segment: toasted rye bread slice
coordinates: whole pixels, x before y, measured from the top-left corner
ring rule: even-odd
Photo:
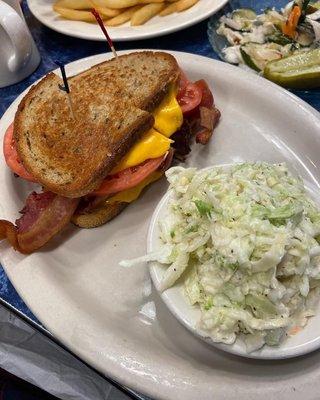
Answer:
[[[176,82],[180,75],[180,69],[174,57],[168,53],[160,52],[143,51],[130,53],[108,61],[100,63],[70,79],[73,90],[77,89],[81,92],[91,93],[93,96],[101,90],[102,84],[105,90],[110,90],[110,85],[114,85],[111,90],[114,90],[116,98],[121,96],[127,104],[147,111],[152,112],[165,96],[167,94],[170,84]]]
[[[14,136],[18,153],[24,166],[46,189],[66,197],[81,197],[94,190],[140,137],[145,132],[152,127],[154,120],[150,113],[160,102],[166,94],[170,84],[176,81],[179,76],[179,68],[175,60],[171,55],[164,53],[140,52],[118,57],[118,59],[104,62],[70,79],[70,84],[75,120],[71,116],[66,93],[60,90],[61,79],[52,73],[48,75],[30,90],[19,105],[14,122]]]
[[[139,137],[153,125],[153,118],[151,114],[137,108],[127,107],[118,100],[111,101],[107,92],[104,99],[102,93],[98,99],[87,101],[86,96],[72,96],[75,118],[72,118],[65,93],[57,88],[61,80],[54,74],[50,74],[36,85],[20,103],[14,124],[14,136],[18,153],[25,167],[46,189],[66,197],[80,197],[88,193],[98,186],[106,175],[126,153]]]

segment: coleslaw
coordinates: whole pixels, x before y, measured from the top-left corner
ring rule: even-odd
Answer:
[[[285,164],[244,163],[226,167],[214,167],[203,170],[192,168],[174,167],[166,172],[171,192],[168,215],[159,222],[162,246],[160,250],[133,262],[155,260],[167,266],[160,289],[165,290],[175,284],[180,277],[183,281],[184,291],[187,301],[201,310],[199,329],[217,342],[232,344],[240,336],[245,342],[249,353],[265,345],[278,345],[285,337],[304,327],[308,319],[315,313],[320,293],[320,211],[307,194],[302,181],[291,174]],[[129,266],[132,262],[123,262]]]

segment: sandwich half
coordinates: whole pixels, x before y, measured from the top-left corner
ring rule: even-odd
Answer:
[[[28,198],[21,217],[13,224],[7,221],[0,221],[0,239],[5,238],[20,252],[29,253],[41,247],[63,228],[70,220],[80,227],[89,228],[100,226],[121,212],[126,205],[137,199],[145,187],[161,177],[172,161],[173,146],[183,142],[184,147],[188,147],[188,141],[197,121],[197,140],[204,144],[203,135],[210,136],[219,116],[210,91],[202,80],[196,85],[187,81],[173,56],[163,52],[136,52],[97,65],[69,79],[73,113],[72,114],[66,93],[61,88],[61,79],[51,72],[30,90],[19,105],[13,124],[7,131],[4,142],[5,157],[9,167],[20,177],[40,184],[44,190],[40,193],[32,193]]]

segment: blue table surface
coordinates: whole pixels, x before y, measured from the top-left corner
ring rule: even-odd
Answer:
[[[72,38],[55,32],[40,24],[31,14],[25,1],[22,2],[23,8],[27,23],[36,42],[42,58],[41,64],[33,74],[22,82],[0,90],[0,118],[16,97],[31,84],[49,71],[56,68],[53,60],[59,60],[65,64],[78,59],[106,51],[106,43],[102,42],[95,42]],[[192,27],[176,33],[162,37],[141,41],[116,43],[116,49],[121,50],[139,48],[150,48],[159,49],[176,50],[194,53],[216,59],[218,58],[210,46],[207,36],[207,20]],[[0,297],[27,316],[36,321],[36,319],[15,290],[1,266],[0,267]],[[320,90],[294,92],[300,97],[318,110],[320,110]],[[266,4],[265,0],[253,2],[255,7],[260,6],[263,8]],[[279,3],[284,3],[280,0]]]

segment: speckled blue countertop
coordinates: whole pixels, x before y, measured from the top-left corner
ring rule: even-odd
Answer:
[[[35,72],[28,78],[17,84],[0,90],[0,118],[16,97],[31,84],[49,71],[56,68],[53,60],[58,59],[65,64],[78,59],[107,51],[105,42],[93,42],[77,39],[60,34],[53,31],[40,24],[31,14],[27,6],[25,1],[22,2],[23,8],[27,23],[35,40],[42,58],[41,64]],[[173,34],[158,38],[141,41],[122,43],[116,43],[116,49],[121,50],[139,48],[151,48],[183,51],[197,54],[217,59],[218,58],[212,49],[207,38],[207,20],[192,27]],[[21,299],[13,287],[1,266],[0,267],[0,298],[5,301],[28,317],[36,321],[34,316]],[[320,111],[320,90],[316,90],[307,92],[301,91],[294,93]],[[266,4],[266,0],[253,1],[254,5],[263,8]],[[278,3],[283,3],[282,0]]]

